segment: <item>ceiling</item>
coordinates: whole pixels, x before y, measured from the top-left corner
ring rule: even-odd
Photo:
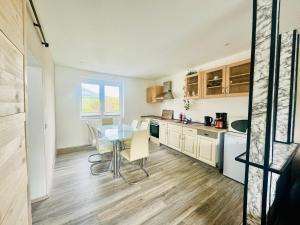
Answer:
[[[64,65],[81,69],[125,76],[152,79],[173,74],[214,60],[250,49],[252,14],[252,1],[248,0],[183,0],[107,0],[34,0],[40,18],[56,64]],[[296,3],[300,0],[284,0]]]

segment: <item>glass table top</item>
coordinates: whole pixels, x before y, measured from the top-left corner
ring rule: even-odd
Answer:
[[[104,125],[96,126],[96,128],[104,137],[110,141],[123,141],[129,139],[133,136],[134,130],[130,125],[122,124],[116,124],[112,125]]]

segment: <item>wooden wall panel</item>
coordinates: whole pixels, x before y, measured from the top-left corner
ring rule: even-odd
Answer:
[[[31,218],[30,203],[28,195],[27,154],[25,140],[25,115],[24,100],[25,96],[24,63],[24,48],[25,50],[24,42],[25,0],[0,0],[0,225],[26,225],[31,224]]]
[[[24,112],[24,89],[23,66],[23,56],[13,44],[0,32],[0,116],[4,116],[22,112]]]
[[[24,53],[24,9],[25,1],[23,0],[0,0],[0,29],[9,39],[13,43],[14,43],[21,52]]]
[[[25,113],[20,113],[12,116],[4,117],[0,117],[0,193],[0,225],[9,224],[28,224],[27,189],[27,173],[25,139]],[[24,217],[26,218],[24,222]]]

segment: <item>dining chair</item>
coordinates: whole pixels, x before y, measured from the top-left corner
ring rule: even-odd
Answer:
[[[87,121],[86,123],[89,133],[89,142],[91,145],[92,146],[96,146],[96,138],[94,137],[92,129],[89,123]]]
[[[142,122],[139,129],[142,130],[148,130],[150,123],[150,121],[148,120],[146,120]]]
[[[125,159],[131,163],[136,161],[140,161],[139,168],[147,175],[143,178],[132,182],[130,182],[122,173],[120,169],[120,174],[123,179],[127,182],[131,184],[134,184],[150,176],[149,175],[149,174],[144,167],[145,161],[145,160],[149,155],[149,134],[147,130],[139,130],[135,131],[131,140],[130,146],[129,148],[124,150],[120,152],[121,160],[121,166],[122,164],[122,160]]]
[[[131,127],[135,130],[137,129],[139,121],[137,120],[133,120],[131,123]]]
[[[99,175],[103,173],[108,171],[111,166],[112,156],[113,146],[111,142],[104,138],[96,138],[96,148],[98,152],[98,153],[90,155],[88,159],[88,160],[91,164],[90,166],[90,170],[92,175]],[[107,162],[110,162],[109,168],[107,170],[99,172],[95,172],[94,169],[94,167]],[[97,131],[98,130],[94,127],[91,127],[93,134],[96,135]],[[97,156],[98,156],[98,160],[93,160],[90,158]]]
[[[112,124],[113,122],[112,118],[105,118],[101,119],[96,119],[88,120],[86,123],[88,127],[90,135],[91,143],[91,145],[97,147],[101,141],[98,140],[101,140],[104,141],[104,138],[103,140],[101,139],[101,135],[95,127],[100,126],[103,124],[103,120],[108,126],[108,124]],[[98,153],[94,153],[96,154],[91,154],[88,158],[88,162],[93,164],[102,162],[101,155]]]

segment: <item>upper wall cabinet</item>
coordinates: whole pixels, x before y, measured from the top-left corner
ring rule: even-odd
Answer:
[[[189,99],[196,99],[202,97],[202,91],[201,86],[202,88],[201,82],[202,84],[202,78],[200,74],[201,73],[197,73],[190,75],[186,76],[185,83],[185,97]]]
[[[24,31],[23,27],[24,15],[24,10],[25,0],[0,0],[0,7],[1,11],[0,16],[0,30],[4,33],[5,33],[9,40],[23,53],[24,53]]]
[[[248,95],[249,91],[250,83],[250,60],[245,60],[240,62],[229,65],[226,68],[226,96],[237,96]]]
[[[203,73],[204,85],[204,97],[206,98],[217,97],[221,97],[225,96],[225,83],[226,85],[225,79],[226,79],[225,75],[226,70],[225,66],[223,67],[216,68],[209,70],[208,70]]]
[[[147,88],[146,97],[146,102],[149,103],[155,103],[160,102],[164,99],[162,99],[163,91],[163,86],[152,86]]]
[[[224,66],[212,69],[197,73],[192,75],[186,76],[185,81],[185,98],[191,99],[208,98],[213,98],[231,96],[243,96],[248,95],[249,91],[250,83],[250,59]]]

